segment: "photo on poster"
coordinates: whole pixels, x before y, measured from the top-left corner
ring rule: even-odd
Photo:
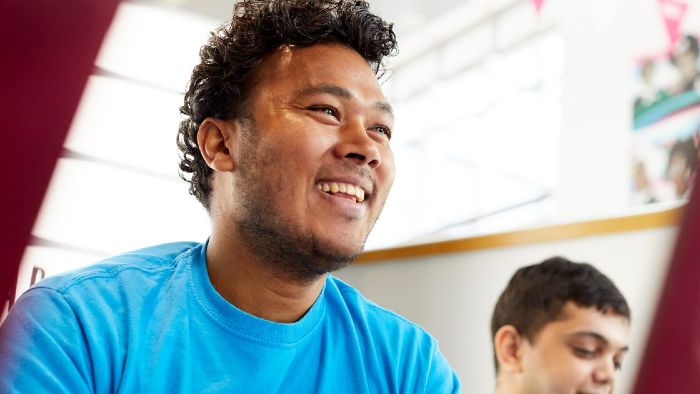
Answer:
[[[655,56],[648,56],[640,60],[637,65],[638,85],[634,101],[634,119],[633,123],[630,204],[634,205],[639,204],[686,199],[690,192],[690,187],[698,160],[698,146],[700,142],[700,68],[698,39],[696,35],[686,34],[678,42],[671,52]]]

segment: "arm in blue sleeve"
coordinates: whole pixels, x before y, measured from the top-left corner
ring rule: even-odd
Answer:
[[[7,393],[49,392],[54,393],[92,393],[92,371],[89,354],[80,325],[72,308],[64,296],[55,290],[43,287],[35,287],[24,293],[14,305],[0,328],[0,392]]]
[[[426,383],[425,393],[439,393],[444,394],[461,393],[460,381],[457,375],[441,352],[436,344],[433,349],[433,352],[431,365]]]

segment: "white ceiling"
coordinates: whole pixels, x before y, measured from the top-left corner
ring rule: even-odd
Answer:
[[[386,20],[395,24],[395,30],[399,37],[406,35],[423,26],[430,21],[444,15],[455,8],[471,1],[469,0],[370,0],[371,10]],[[232,10],[233,0],[139,0],[139,2],[162,3],[182,7],[195,12],[224,21],[228,19]]]

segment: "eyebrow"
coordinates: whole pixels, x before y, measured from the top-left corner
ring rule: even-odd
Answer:
[[[352,93],[347,89],[340,86],[324,84],[324,85],[313,86],[304,89],[299,92],[299,96],[307,96],[317,94],[328,94],[346,99],[353,99],[354,97]],[[375,109],[387,114],[393,118],[394,114],[393,108],[387,101],[377,101],[371,106]]]
[[[609,340],[600,334],[596,332],[592,331],[582,331],[580,332],[576,332],[571,334],[567,336],[568,338],[579,337],[583,336],[586,337],[591,337],[607,345],[609,344]],[[629,350],[629,346],[625,346],[620,349],[620,351],[628,352],[627,351]]]

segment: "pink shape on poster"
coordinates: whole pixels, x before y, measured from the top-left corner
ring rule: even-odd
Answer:
[[[686,2],[677,0],[659,0],[659,6],[667,31],[669,38],[669,51],[672,51],[676,44],[680,36],[680,26],[687,10],[688,5]]]
[[[536,12],[539,14],[540,11],[544,0],[533,0],[533,2]]]

